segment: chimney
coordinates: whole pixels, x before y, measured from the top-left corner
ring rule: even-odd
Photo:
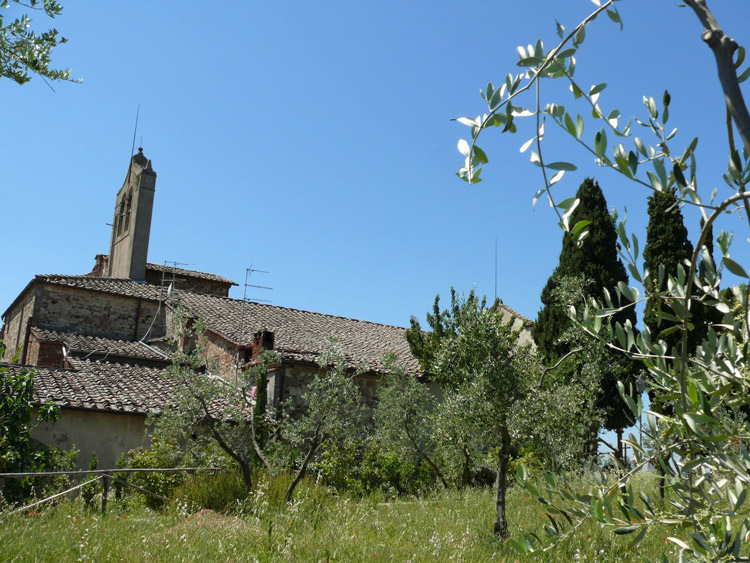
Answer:
[[[264,329],[255,333],[252,345],[252,359],[259,357],[263,350],[273,350],[274,344],[274,333]]]

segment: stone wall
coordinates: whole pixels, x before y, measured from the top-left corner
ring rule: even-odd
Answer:
[[[35,299],[35,295],[34,291],[30,291],[25,295],[15,304],[12,309],[7,312],[3,333],[4,344],[6,348],[5,353],[1,360],[9,363],[17,352],[20,356],[24,354],[23,347],[30,324],[30,320],[34,311]]]
[[[268,389],[269,404],[274,405],[275,409],[282,402],[291,400],[296,405],[302,405],[302,396],[306,393],[309,384],[317,373],[321,372],[322,368],[310,365],[289,363],[285,362],[280,369],[273,370],[269,376]],[[375,407],[377,388],[382,382],[382,376],[370,374],[359,374],[354,377],[354,381],[359,387],[363,401],[371,409]]]
[[[36,288],[37,299],[34,314],[34,324],[39,327],[64,332],[74,332],[86,335],[133,341],[142,338],[151,326],[150,337],[155,338],[165,335],[164,308],[159,309],[159,303],[130,297],[95,292],[69,287],[46,284]],[[153,322],[158,311],[158,318]]]

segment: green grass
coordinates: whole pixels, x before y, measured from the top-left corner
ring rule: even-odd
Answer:
[[[421,499],[411,498],[388,502],[375,498],[356,500],[339,497],[308,481],[302,484],[291,505],[280,501],[285,483],[261,483],[248,499],[223,512],[193,509],[178,501],[157,512],[131,500],[111,503],[106,517],[84,507],[82,500],[71,500],[32,514],[0,515],[0,560],[5,561],[335,561],[396,561],[431,562],[435,561],[520,562],[532,559],[520,557],[508,543],[496,540],[491,533],[494,517],[492,492],[488,490],[442,491]],[[653,530],[635,550],[626,548],[631,537],[618,537],[589,523],[563,545],[533,561],[561,561],[642,562],[645,556],[654,557],[669,547],[661,530]],[[511,535],[541,529],[543,512],[539,504],[522,490],[511,489],[508,508]]]

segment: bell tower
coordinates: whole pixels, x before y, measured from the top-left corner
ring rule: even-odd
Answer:
[[[148,249],[156,179],[156,173],[152,168],[151,161],[143,155],[143,149],[139,147],[136,155],[132,156],[126,178],[117,195],[114,216],[109,256],[107,276],[114,278],[126,278],[138,281],[145,281]]]

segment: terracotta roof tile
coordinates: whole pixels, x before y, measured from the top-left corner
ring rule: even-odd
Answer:
[[[420,373],[418,362],[412,355],[405,339],[405,328],[313,312],[190,292],[175,290],[171,300],[172,304],[179,304],[204,319],[208,328],[235,343],[247,345],[252,341],[256,331],[267,330],[274,333],[274,348],[289,358],[304,361],[312,361],[325,349],[329,335],[335,338],[352,364],[365,363],[376,371],[383,368],[382,358],[386,352],[394,352],[409,373]],[[155,301],[166,298],[165,290],[159,286],[135,282],[131,280],[82,276],[40,275],[35,278],[41,282]],[[533,321],[502,303],[504,309],[527,325]]]
[[[147,263],[145,268],[152,270],[169,273],[173,273],[182,276],[208,280],[211,281],[223,283],[229,285],[237,286],[238,284],[231,280],[215,274],[208,273],[185,269],[171,266],[152,263]]]
[[[70,370],[41,367],[27,368],[35,370],[34,383],[34,399],[36,403],[52,402],[62,407],[129,413],[145,414],[149,412],[157,413],[174,400],[177,384],[174,380],[164,376],[162,369],[126,364],[98,361],[74,360],[75,369]],[[24,367],[15,365],[4,365],[10,372],[19,371]]]
[[[63,342],[72,354],[80,355],[94,352],[101,355],[106,355],[111,360],[118,358],[129,358],[143,360],[169,362],[171,358],[165,352],[156,349],[142,342],[135,342],[69,333],[54,331],[33,327],[31,330],[38,339],[42,341]]]
[[[418,362],[412,355],[405,337],[405,328],[265,304],[185,292],[178,294],[177,302],[204,319],[208,328],[235,343],[249,344],[257,331],[266,330],[274,333],[274,349],[289,359],[314,362],[318,355],[326,348],[329,335],[334,337],[343,350],[351,364],[364,363],[374,370],[383,369],[383,356],[388,352],[395,353],[406,369],[413,373],[419,372]]]
[[[159,286],[136,282],[129,279],[108,278],[104,277],[75,276],[69,275],[47,274],[35,276],[36,281],[58,285],[118,295],[151,300],[155,301],[166,294],[166,289]]]
[[[28,367],[0,363],[1,368],[7,369],[12,373],[26,369],[34,371],[34,404],[52,402],[63,408],[67,408],[138,414],[157,414],[177,401],[180,383],[167,375],[165,369],[103,361],[71,359],[74,369],[61,369],[41,367]],[[209,406],[213,416],[220,417],[227,407],[227,397],[217,397]]]
[[[173,273],[180,276],[188,277],[222,283],[224,284],[237,286],[237,283],[224,277],[214,274],[165,265],[146,262],[146,269],[160,272]],[[96,256],[97,262],[97,267],[101,266],[105,272],[109,260],[109,254],[99,254]],[[92,274],[86,274],[88,277]]]
[[[521,320],[524,325],[532,325],[533,321],[524,315],[517,311],[506,305],[500,300],[499,305],[509,313],[513,316]]]

